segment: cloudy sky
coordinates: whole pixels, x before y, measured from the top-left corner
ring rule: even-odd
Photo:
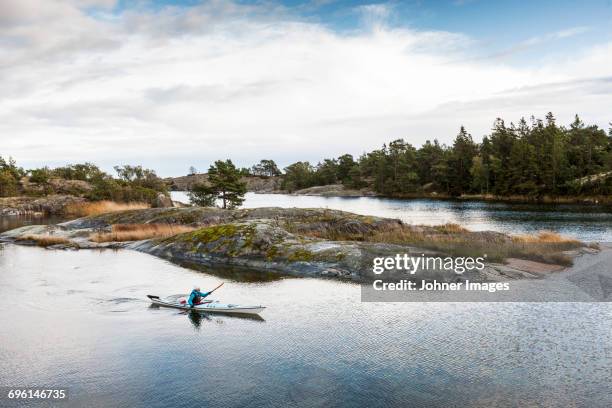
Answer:
[[[23,167],[92,161],[109,170],[113,164],[140,164],[157,169],[160,175],[184,175],[191,164],[204,171],[214,159],[229,158],[246,167],[263,158],[272,158],[283,166],[298,160],[316,161],[348,152],[356,155],[401,137],[417,146],[431,138],[450,143],[463,123],[478,141],[488,132],[496,116],[509,121],[553,111],[561,123],[569,123],[576,112],[586,121],[607,128],[612,118],[612,0],[576,2],[562,0],[519,2],[473,0],[372,2],[320,0],[256,1],[0,0],[0,155],[15,157]]]

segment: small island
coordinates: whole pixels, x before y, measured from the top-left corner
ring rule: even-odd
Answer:
[[[135,209],[90,216],[54,225],[35,225],[18,228],[0,235],[0,239],[18,244],[38,245],[53,249],[77,249],[122,248],[144,252],[176,262],[187,262],[209,266],[226,265],[244,267],[264,273],[273,272],[295,276],[328,277],[368,282],[376,277],[372,269],[374,258],[408,254],[412,256],[484,256],[487,266],[477,273],[466,273],[460,276],[475,281],[502,281],[510,279],[538,278],[572,264],[574,256],[597,252],[597,245],[587,244],[552,233],[516,236],[495,232],[471,232],[455,224],[436,226],[419,226],[407,225],[395,219],[359,215],[336,210],[321,209],[268,208],[223,210],[218,208],[188,207]],[[420,278],[454,281],[461,277],[450,271],[438,267]]]

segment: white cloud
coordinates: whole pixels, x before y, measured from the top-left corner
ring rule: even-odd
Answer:
[[[0,52],[0,136],[3,155],[11,154],[27,165],[87,160],[107,164],[129,161],[145,163],[166,173],[182,173],[189,164],[204,169],[213,159],[233,157],[246,166],[265,156],[285,164],[298,159],[312,160],[348,152],[356,154],[379,146],[384,142],[400,136],[419,146],[426,138],[452,139],[462,123],[477,137],[487,132],[495,116],[515,120],[520,116],[554,111],[564,121],[577,112],[600,125],[607,124],[612,95],[596,91],[603,83],[595,78],[612,76],[612,45],[604,44],[585,51],[581,57],[566,61],[555,60],[537,68],[507,66],[495,61],[462,61],[456,57],[475,46],[475,41],[459,33],[431,32],[390,28],[381,23],[360,32],[341,35],[317,23],[300,21],[278,6],[242,6],[218,0],[187,9],[169,7],[155,12],[144,8],[119,14],[87,13],[81,7],[114,7],[114,1],[44,1],[45,7],[32,7],[40,1],[6,0],[1,3]],[[382,21],[389,9],[365,9]],[[572,33],[558,33],[559,39]]]

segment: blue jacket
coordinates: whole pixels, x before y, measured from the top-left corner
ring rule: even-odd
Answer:
[[[210,293],[211,292],[207,292],[203,293],[198,291],[194,289],[191,293],[188,300],[189,305],[192,307],[194,306],[194,299],[199,296],[199,297],[203,298],[207,297]]]

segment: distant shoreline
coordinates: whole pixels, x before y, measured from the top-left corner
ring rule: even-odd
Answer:
[[[339,190],[320,192],[312,190],[321,187],[329,187],[327,186],[318,186],[302,190],[292,192],[280,190],[266,191],[248,191],[257,194],[273,194],[295,196],[356,198],[368,197],[369,198],[379,198],[405,200],[430,199],[444,201],[474,201],[525,204],[548,205],[580,205],[598,207],[612,207],[612,197],[552,197],[546,196],[537,198],[522,196],[497,196],[488,194],[476,195],[452,196],[441,194],[432,193],[428,194],[423,193],[419,194],[399,195],[385,195],[377,194],[372,191],[346,190],[345,191]],[[179,192],[187,192],[187,190],[171,190]]]
[[[437,192],[419,192],[403,194],[395,194],[387,195],[378,193],[369,188],[355,189],[347,188],[341,184],[320,185],[292,191],[282,190],[280,177],[244,176],[243,181],[247,182],[247,191],[259,194],[280,194],[301,196],[340,197],[372,197],[409,200],[414,199],[425,199],[467,201],[477,201],[534,204],[571,204],[601,206],[612,205],[612,196],[553,196],[545,195],[537,197],[524,195],[501,196],[492,194],[466,194],[455,196]],[[206,173],[187,176],[167,178],[164,179],[171,191],[182,191],[187,192],[193,183],[205,182],[207,178]]]

